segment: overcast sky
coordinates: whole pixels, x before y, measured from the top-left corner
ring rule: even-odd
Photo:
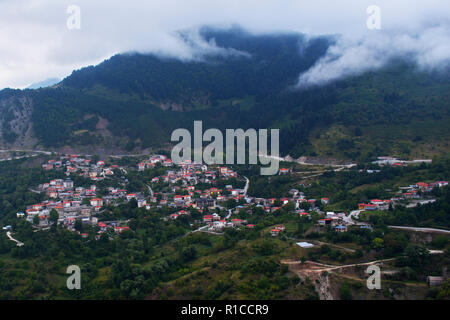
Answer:
[[[347,75],[379,68],[392,56],[406,54],[411,55],[421,69],[438,69],[450,60],[450,0],[444,0],[332,0],[296,1],[286,0],[134,0],[0,0],[0,87],[23,88],[33,83],[54,77],[62,78],[70,74],[73,69],[98,63],[116,53],[129,51],[154,52],[189,59],[196,54],[174,35],[175,31],[209,25],[227,27],[235,23],[252,32],[259,33],[286,31],[296,31],[312,35],[341,34],[336,46],[331,48],[325,57],[310,70],[299,77],[298,86],[326,83]],[[368,30],[366,23],[368,16],[366,10],[371,4],[381,8],[381,30]],[[69,30],[66,23],[69,17],[67,10],[70,5],[77,5],[81,10],[81,28]]]

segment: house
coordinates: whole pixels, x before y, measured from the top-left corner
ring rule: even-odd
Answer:
[[[318,220],[318,223],[321,225],[330,225],[332,221],[332,219],[330,218],[326,218],[328,219],[322,219]]]
[[[64,188],[68,189],[72,189],[74,185],[73,181],[69,179],[68,179],[64,181],[63,184]]]
[[[207,223],[211,223],[213,220],[213,216],[211,215],[205,215],[203,218],[203,222]]]
[[[298,212],[299,216],[302,217],[308,217],[309,215],[309,213],[302,211]]]
[[[335,226],[334,229],[337,232],[347,232],[347,226],[343,225],[337,225],[339,226]]]
[[[448,181],[438,181],[437,183],[439,187],[449,186],[448,185]]]
[[[147,202],[146,203],[146,199],[138,199],[138,207],[141,208],[145,206],[146,206]]]
[[[232,222],[233,226],[241,226],[243,224],[243,220],[241,219],[232,219]]]
[[[228,168],[226,167],[221,167],[220,166],[219,171],[221,174],[226,174],[228,170]]]
[[[299,243],[295,243],[300,247],[303,248],[307,249],[305,248],[310,248],[314,247],[314,245],[310,243],[306,242],[297,242]]]
[[[183,196],[181,195],[175,195],[174,198],[174,202],[183,202],[184,200],[183,201]]]
[[[231,195],[236,196],[239,194],[239,190],[235,189],[234,189],[232,190],[231,191]]]
[[[364,206],[364,210],[367,211],[375,211],[377,209],[377,205],[375,204],[365,204]]]
[[[128,201],[129,201],[134,198],[135,198],[135,200],[137,195],[133,193],[129,193],[131,194],[127,194],[126,197]]]
[[[280,234],[281,230],[277,229],[272,229],[270,232],[272,236],[278,236]]]
[[[122,227],[116,226],[114,229],[116,233],[121,233],[127,230],[131,230],[130,229],[129,227]]]
[[[216,203],[215,199],[207,198],[201,198],[196,200],[196,207],[200,209],[209,208],[215,208],[216,204]]]
[[[324,205],[328,205],[329,203],[329,198],[321,198],[321,203]]]
[[[95,199],[91,199],[90,202],[91,206],[95,207],[100,206],[100,207],[103,206],[103,200],[100,198],[93,198]]]
[[[105,231],[107,227],[107,225],[105,223],[101,222],[100,222],[99,221],[98,226],[100,229],[100,230]]]
[[[446,280],[445,277],[433,276],[428,276],[427,279],[427,284],[430,286],[438,286],[442,285],[445,281]]]
[[[385,204],[384,203],[384,201],[379,199],[374,199],[370,201],[372,205],[373,204],[377,205],[377,206]]]

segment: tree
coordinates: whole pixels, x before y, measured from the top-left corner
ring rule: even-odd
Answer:
[[[343,300],[351,300],[353,299],[348,283],[343,283],[341,287],[340,294],[340,298]]]
[[[372,242],[372,248],[376,250],[377,250],[377,251],[382,249],[384,245],[384,240],[380,238],[375,238]]]
[[[232,209],[232,208],[236,207],[237,203],[236,200],[232,199],[228,199],[225,204],[226,208],[228,209]]]
[[[181,254],[183,261],[185,262],[189,261],[193,259],[197,256],[197,251],[195,247],[193,246],[189,246],[187,247],[182,249]]]
[[[55,223],[53,224],[57,224],[59,217],[59,213],[54,209],[53,208],[50,212],[50,222]]]
[[[40,220],[39,219],[39,215],[35,215],[33,218],[33,224],[35,225],[39,225]]]
[[[429,256],[429,252],[427,248],[423,245],[411,244],[405,250],[405,254],[407,259],[407,263],[412,267],[421,267]]]
[[[79,231],[80,233],[82,230],[82,224],[81,220],[78,220],[78,218],[75,222],[74,226],[75,230]]]
[[[438,299],[443,300],[449,300],[450,298],[450,279],[449,279],[441,286],[439,292],[437,296]]]
[[[435,248],[442,249],[446,247],[448,242],[448,238],[446,236],[442,235],[438,235],[433,239],[431,243]]]

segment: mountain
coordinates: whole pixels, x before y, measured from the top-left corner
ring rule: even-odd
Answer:
[[[448,151],[450,77],[448,72],[425,72],[417,70],[408,60],[394,61],[381,70],[341,80],[326,86],[299,90],[292,89],[300,74],[314,65],[334,42],[334,37],[308,37],[298,34],[253,35],[240,29],[219,30],[204,27],[200,32],[201,38],[215,49],[188,61],[158,55],[133,53],[116,55],[98,65],[76,70],[56,87],[33,90],[3,90],[0,94],[0,116],[1,144],[6,147],[18,146],[97,151],[113,152],[166,147],[170,141],[170,133],[177,128],[193,128],[193,120],[203,120],[204,128],[280,128],[281,152],[296,157],[304,155],[350,159],[358,159],[388,153],[406,156],[429,156]]]

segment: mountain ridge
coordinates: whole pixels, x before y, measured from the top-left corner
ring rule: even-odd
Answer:
[[[383,69],[344,79],[322,87],[314,87],[297,91],[291,90],[299,75],[313,66],[326,52],[333,41],[330,37],[308,38],[298,34],[253,35],[237,29],[225,30],[202,29],[201,35],[206,42],[214,41],[216,46],[249,53],[250,56],[209,55],[200,60],[182,61],[178,59],[138,53],[116,55],[98,65],[76,70],[55,87],[32,90],[4,90],[0,92],[1,144],[5,147],[22,146],[39,146],[56,149],[68,148],[94,151],[99,148],[128,152],[150,148],[168,147],[171,133],[176,128],[192,128],[194,120],[203,120],[204,127],[227,128],[280,128],[281,152],[293,156],[320,156],[357,159],[361,157],[372,157],[381,152],[395,153],[407,156],[415,145],[434,145],[441,153],[450,149],[443,141],[450,135],[444,124],[449,117],[450,79],[445,73],[431,73],[418,71],[407,61],[394,61]],[[370,143],[377,140],[377,126],[381,126],[381,131],[394,132],[392,145],[385,145],[382,140],[371,148]],[[18,101],[28,101],[33,108],[22,116]],[[439,124],[441,131],[435,132],[422,124],[427,122]],[[423,134],[413,132],[420,125],[426,130]],[[396,142],[395,137],[410,131],[408,135]],[[99,129],[98,125],[101,119],[107,125]]]

